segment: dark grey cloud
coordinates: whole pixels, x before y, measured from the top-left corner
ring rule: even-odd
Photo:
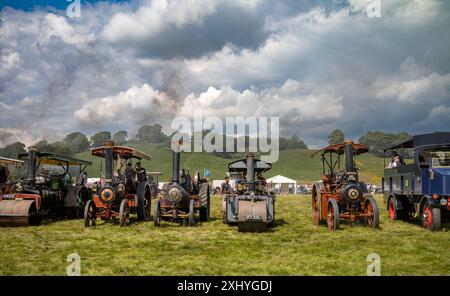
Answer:
[[[298,134],[311,145],[323,145],[331,129],[339,127],[352,139],[369,130],[404,131],[414,133],[445,129],[449,125],[450,95],[450,33],[449,1],[382,1],[382,18],[368,18],[365,12],[367,0],[337,1],[218,1],[200,0],[195,2],[155,0],[118,4],[102,3],[83,7],[81,19],[68,19],[62,11],[51,12],[40,10],[25,12],[8,9],[0,10],[0,114],[2,118],[0,132],[28,141],[42,137],[59,138],[70,131],[79,130],[90,134],[100,129],[135,131],[140,124],[160,122],[167,128],[175,115],[184,115],[195,106],[210,115],[222,116],[232,114],[281,116],[282,135]]]

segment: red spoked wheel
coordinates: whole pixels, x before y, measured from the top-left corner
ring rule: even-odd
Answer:
[[[328,205],[327,210],[328,208],[327,217],[327,224],[328,228],[330,231],[334,231],[338,229],[339,227],[339,208],[336,200],[335,199],[331,199],[328,201]]]
[[[313,224],[315,225],[319,225],[320,221],[319,213],[318,200],[317,196],[313,196],[312,198],[312,202],[313,220]]]
[[[379,225],[379,210],[375,199],[371,196],[367,198],[365,205],[365,210],[364,212],[367,226],[373,228],[377,228]]]
[[[395,200],[393,197],[389,199],[389,217],[391,221],[396,221],[397,219],[397,212],[396,207]]]
[[[422,212],[422,222],[423,228],[431,231],[435,231],[440,229],[441,219],[441,213],[440,208],[434,207],[432,207],[430,203],[426,202],[423,207]]]

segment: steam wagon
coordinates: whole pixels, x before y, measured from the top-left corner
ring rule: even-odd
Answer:
[[[129,163],[133,164],[133,161],[147,160],[151,160],[151,156],[130,147],[117,146],[113,141],[106,141],[103,146],[91,149],[91,155],[104,158],[104,164],[105,174],[104,178],[97,187],[91,201],[86,204],[84,214],[84,222],[86,227],[96,226],[97,217],[108,222],[118,217],[120,226],[126,226],[130,224],[130,214],[137,214],[138,221],[151,221],[151,194],[154,190],[146,180],[139,181],[134,178],[127,181],[126,177],[122,174],[118,174],[119,169],[124,167]]]
[[[324,148],[313,154],[312,156],[320,153],[322,162],[322,180],[315,183],[312,190],[312,201],[313,223],[317,226],[325,220],[329,230],[333,231],[339,228],[340,220],[346,220],[352,223],[357,222],[363,222],[368,226],[374,228],[378,227],[379,223],[379,213],[378,206],[372,195],[367,192],[367,188],[364,182],[359,181],[358,170],[355,165],[355,156],[368,152],[368,147],[360,144],[355,144],[351,141],[346,141],[345,143],[333,145]],[[342,156],[345,156],[345,166],[341,164]]]
[[[268,225],[273,225],[275,220],[275,196],[272,192],[268,192],[266,184],[262,174],[271,169],[271,164],[254,158],[254,154],[250,153],[245,157],[247,158],[229,163],[228,168],[230,175],[238,176],[235,182],[235,187],[233,192],[224,194],[222,208],[223,222],[230,225],[238,225],[238,232],[257,232],[266,230]]]
[[[399,163],[392,165],[395,161],[388,166],[385,164],[384,176],[382,180],[382,184],[384,199],[389,216],[392,221],[401,220],[418,217],[423,227],[428,230],[434,231],[440,229],[442,220],[449,218],[450,208],[450,132],[439,132],[437,133],[423,134],[414,136],[406,141],[392,146],[385,149],[385,157],[388,152],[398,150],[405,152],[411,152],[413,159],[411,163],[406,164]]]
[[[87,166],[91,165],[91,162],[81,160],[48,152],[40,152],[34,147],[30,147],[27,153],[19,155],[18,159],[27,162],[27,176],[13,183],[11,193],[0,195],[0,225],[18,226],[35,225],[40,224],[42,217],[55,218],[82,218],[84,205],[91,199],[91,194],[85,185],[88,175],[84,172]],[[72,183],[71,173],[73,173],[73,169],[77,170],[76,184]]]
[[[160,226],[161,220],[177,221],[189,226],[194,226],[197,221],[208,221],[210,217],[210,194],[208,181],[200,176],[198,172],[192,178],[188,172],[183,169],[180,177],[180,144],[173,144],[172,178],[171,182],[164,185],[155,202],[154,213],[154,226]]]
[[[12,193],[12,181],[9,177],[9,171],[11,167],[13,167],[17,168],[23,165],[23,161],[4,157],[0,157],[0,196],[3,194],[8,194]]]

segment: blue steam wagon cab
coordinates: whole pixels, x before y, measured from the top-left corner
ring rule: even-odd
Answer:
[[[450,132],[438,132],[436,133],[417,135],[406,141],[385,149],[384,155],[390,155],[386,152],[391,151],[392,159],[390,165],[385,164],[384,178],[382,180],[384,199],[388,212],[389,216],[392,221],[399,220],[408,220],[417,216],[420,220],[424,228],[433,231],[441,229],[441,221],[449,218],[450,208]],[[406,164],[402,161],[398,161],[400,154],[396,151],[401,149],[403,151],[407,149],[412,152],[413,162]]]

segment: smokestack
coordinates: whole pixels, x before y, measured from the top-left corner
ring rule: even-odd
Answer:
[[[35,182],[36,177],[35,176],[36,170],[35,172],[36,166],[36,160],[37,148],[34,146],[32,146],[28,148],[28,157],[27,176],[27,180],[30,184],[34,184]]]
[[[353,156],[354,152],[353,151],[353,142],[349,140],[345,142],[345,148],[346,166],[346,172],[353,172],[355,171],[354,167]]]
[[[172,143],[173,158],[172,165],[172,182],[175,183],[179,183],[179,179],[180,163],[180,143],[176,142],[178,143]]]
[[[114,141],[106,141],[104,142],[105,152],[105,178],[107,183],[112,182],[113,174],[113,165],[114,157],[113,153]]]
[[[249,187],[249,191],[253,191],[255,190],[254,177],[255,179],[254,160],[254,154],[250,153],[246,155],[247,159],[247,172],[246,179]]]

